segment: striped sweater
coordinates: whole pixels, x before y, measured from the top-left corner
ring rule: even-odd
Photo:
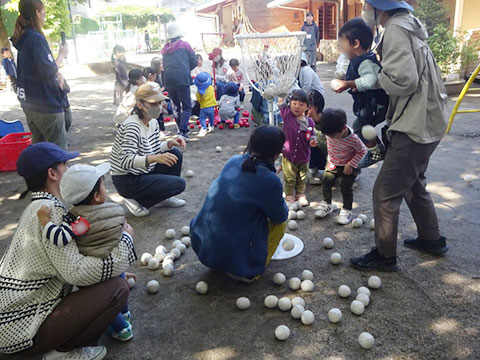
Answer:
[[[345,138],[337,139],[327,136],[326,135],[327,142],[328,160],[330,164],[337,166],[344,166],[348,164],[354,168],[358,168],[358,164],[367,153],[367,149],[359,137],[355,134],[351,128],[347,126],[349,133]]]
[[[51,194],[38,192],[32,194],[32,201],[23,212],[11,243],[0,261],[0,353],[15,353],[33,346],[33,339],[40,326],[55,307],[71,291],[71,285],[90,286],[121,274],[135,261],[132,238],[125,232],[120,242],[107,258],[84,257],[79,251],[74,240],[63,246],[57,246],[42,236],[42,228],[36,212],[44,205],[52,208],[52,220],[56,225],[62,222],[65,209],[62,203]]]
[[[112,175],[125,175],[129,173],[135,175],[149,174],[154,168],[155,164],[146,165],[146,156],[153,155],[168,151],[168,145],[166,141],[162,142],[160,139],[160,131],[158,123],[156,119],[151,119],[147,126],[136,114],[133,114],[118,128],[112,148],[110,159]]]

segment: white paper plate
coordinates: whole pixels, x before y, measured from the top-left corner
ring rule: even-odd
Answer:
[[[302,240],[299,238],[291,234],[286,233],[282,239],[281,240],[274,254],[271,259],[272,260],[284,260],[292,258],[298,255],[302,252],[304,248],[304,244]],[[282,246],[283,242],[287,239],[289,239],[293,240],[294,244],[294,248],[290,251],[286,251]]]

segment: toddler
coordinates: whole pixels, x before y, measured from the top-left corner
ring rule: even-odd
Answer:
[[[225,93],[220,99],[218,103],[219,107],[219,116],[221,117],[222,123],[229,119],[234,119],[234,128],[240,128],[239,121],[240,113],[239,115],[240,103],[238,90],[238,86],[232,82],[226,84],[224,89]]]
[[[210,76],[207,72],[202,72],[197,75],[194,80],[194,83],[197,88],[196,97],[197,100],[200,105],[199,119],[201,125],[201,129],[198,135],[201,137],[205,136],[209,132],[214,132],[214,122],[216,101],[215,97],[215,93],[214,89],[212,85],[212,80]],[[208,129],[206,123],[206,117],[209,120]]]
[[[245,77],[243,70],[239,67],[240,64],[238,59],[233,58],[229,61],[229,65],[231,69],[229,70],[227,76],[228,80],[237,84],[240,99],[240,103],[243,104],[245,97],[244,85]]]

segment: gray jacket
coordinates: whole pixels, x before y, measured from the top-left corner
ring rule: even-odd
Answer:
[[[224,120],[233,119],[241,104],[240,103],[239,96],[237,96],[233,97],[226,94],[223,94],[218,103],[219,107],[219,114],[222,120]]]
[[[382,69],[378,76],[378,83],[386,92],[389,96],[389,108],[386,116],[389,132],[394,131],[406,133],[412,141],[419,143],[426,144],[440,141],[444,135],[447,124],[444,112],[447,97],[440,70],[427,43],[427,32],[423,24],[410,13],[397,13],[386,22],[384,34],[378,48],[378,52],[381,56]]]
[[[301,66],[299,74],[299,85],[302,90],[309,92],[313,90],[318,91],[321,95],[325,97],[325,90],[323,85],[321,81],[315,71],[309,66]]]

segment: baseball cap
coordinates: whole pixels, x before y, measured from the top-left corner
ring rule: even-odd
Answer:
[[[67,203],[73,204],[77,204],[86,199],[93,189],[99,178],[100,178],[110,171],[110,163],[106,162],[96,166],[81,164],[76,164],[68,168],[64,174],[60,183],[60,189],[62,197]]]
[[[201,95],[203,95],[208,87],[212,84],[212,80],[210,76],[207,72],[201,72],[196,77],[195,76],[194,83],[198,90]]]
[[[148,82],[139,86],[135,93],[135,97],[137,101],[142,100],[153,103],[168,99],[162,94],[161,89],[159,84],[155,82]]]
[[[26,179],[38,174],[41,172],[46,170],[56,163],[63,162],[76,158],[79,154],[79,152],[70,152],[66,151],[56,144],[48,142],[39,142],[29,146],[22,152],[17,160],[17,170],[20,176]]]
[[[373,6],[375,8],[379,10],[386,11],[397,9],[406,9],[410,11],[414,11],[413,7],[411,5],[406,2],[402,0],[366,0],[366,2]]]
[[[219,48],[214,48],[210,54],[209,52],[209,60],[214,60],[215,58],[215,57],[223,55],[222,54],[222,50]]]

